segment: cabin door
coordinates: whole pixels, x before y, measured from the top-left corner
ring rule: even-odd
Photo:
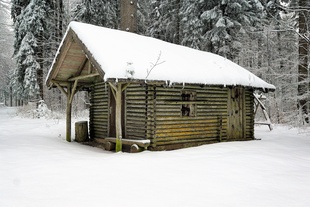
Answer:
[[[115,121],[116,111],[116,102],[113,94],[111,89],[110,88],[109,101],[109,137],[116,137],[116,125]],[[125,99],[125,94],[123,91],[122,96],[122,136],[124,139],[125,135],[125,123],[124,119]]]
[[[244,89],[239,87],[234,87],[236,88],[229,89],[228,98],[228,126],[227,131],[228,139],[241,139],[245,138],[245,105],[245,91]]]

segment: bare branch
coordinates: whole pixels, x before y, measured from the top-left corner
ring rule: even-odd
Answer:
[[[159,65],[164,63],[165,62],[167,61],[161,61],[160,63],[161,54],[161,50],[160,52],[154,65],[154,63],[151,63],[151,67],[150,70],[147,70],[147,76],[144,78],[147,79],[154,68]]]

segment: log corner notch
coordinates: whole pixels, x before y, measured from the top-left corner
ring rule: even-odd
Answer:
[[[109,82],[110,87],[111,85],[111,90],[113,94],[115,100],[116,106],[115,116],[116,134],[116,141],[115,152],[119,152],[122,151],[122,116],[121,118],[122,112],[122,92],[128,87],[129,83],[123,83],[119,82],[113,83]]]

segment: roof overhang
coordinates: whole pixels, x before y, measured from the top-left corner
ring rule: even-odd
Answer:
[[[104,75],[102,70],[100,66],[87,48],[83,43],[77,36],[74,31],[70,28],[66,34],[63,40],[55,58],[46,80],[46,84],[48,88],[59,86],[63,87],[67,87],[67,85],[76,81],[77,83],[77,88],[89,87],[92,83],[98,79],[102,79]]]

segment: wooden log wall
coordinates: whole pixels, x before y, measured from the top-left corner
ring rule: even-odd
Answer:
[[[125,116],[125,134],[126,138],[131,139],[146,139],[147,127],[147,93],[148,93],[146,85],[135,84],[131,84],[127,87],[126,92],[125,107],[126,111]]]
[[[127,88],[125,92],[125,112],[124,114],[125,134],[124,138],[131,139],[147,139],[151,141],[150,150],[166,150],[194,146],[228,140],[228,109],[228,100],[229,88],[211,86],[185,85],[164,86],[153,84],[137,84],[131,83]],[[103,138],[108,137],[109,103],[109,88],[108,84],[102,83],[95,83],[91,95],[91,100],[92,106],[90,112],[90,134],[92,138]],[[254,139],[254,116],[253,109],[254,105],[253,92],[252,90],[245,89],[245,100],[243,104],[245,108],[243,124],[245,123],[244,139]],[[190,107],[196,111],[190,116],[182,116],[182,104],[186,103],[182,99],[182,91],[191,92],[195,93],[195,100],[189,101],[194,105]]]
[[[246,131],[245,133],[246,137],[244,138],[249,139],[254,139],[254,120],[255,116],[254,111],[254,97],[253,92],[255,92],[251,89],[246,89],[245,92],[245,115]]]
[[[109,114],[109,88],[108,84],[102,83],[95,83],[91,91],[91,98],[90,119],[90,137],[93,138],[103,138],[108,137],[108,130],[109,122],[108,124]]]
[[[156,132],[152,142],[152,146],[155,150],[170,149],[174,149],[184,147],[193,146],[201,144],[227,140],[227,98],[228,90],[227,88],[213,87],[207,86],[187,85],[184,87],[181,85],[170,87],[156,87],[156,115],[155,119],[156,127]],[[182,116],[181,110],[183,102],[181,96],[183,91],[193,91],[196,95],[196,101],[193,101],[195,110],[195,116]]]

